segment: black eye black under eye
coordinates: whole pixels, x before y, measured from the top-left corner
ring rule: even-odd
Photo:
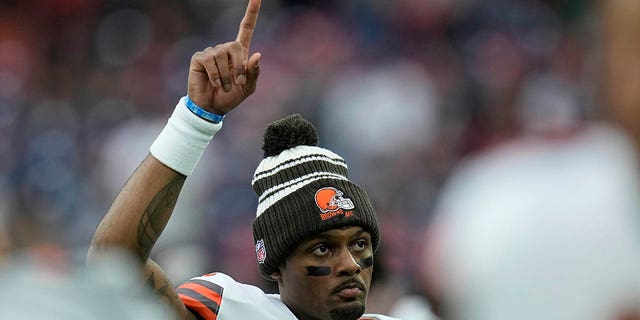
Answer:
[[[362,269],[366,269],[374,265],[374,260],[373,256],[370,256],[359,260],[358,263]]]
[[[331,268],[328,266],[308,266],[307,268],[306,266],[307,274],[307,275],[312,276],[326,276],[331,274]]]

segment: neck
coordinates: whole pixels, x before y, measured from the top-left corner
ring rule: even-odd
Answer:
[[[308,314],[302,311],[297,309],[290,305],[285,303],[290,311],[295,315],[298,320],[322,320],[322,319]]]

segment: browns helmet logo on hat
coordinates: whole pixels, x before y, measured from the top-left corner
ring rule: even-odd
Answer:
[[[342,209],[349,210],[354,208],[354,205],[351,199],[343,197],[344,193],[336,188],[330,187],[324,187],[316,191],[315,196],[315,200],[316,204],[324,214],[325,213]]]
[[[350,210],[355,208],[353,201],[351,199],[343,197],[344,193],[336,188],[330,187],[324,187],[316,191],[315,196],[315,200],[317,207],[321,210],[320,218],[324,221],[337,216],[341,216],[348,217],[352,215],[354,211],[344,211],[346,210]]]

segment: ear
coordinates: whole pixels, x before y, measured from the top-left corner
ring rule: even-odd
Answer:
[[[282,279],[282,274],[283,270],[286,270],[286,259],[285,262],[279,265],[278,269],[270,275],[271,278],[277,281],[283,280]]]
[[[281,280],[281,276],[280,272],[275,272],[271,274],[270,277],[275,280]]]

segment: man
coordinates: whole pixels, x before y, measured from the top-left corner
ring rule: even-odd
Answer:
[[[223,273],[215,273],[192,279],[174,289],[161,268],[149,258],[150,251],[169,219],[185,179],[191,173],[212,137],[221,128],[224,116],[255,91],[259,71],[260,53],[249,56],[249,46],[260,8],[260,0],[250,0],[236,40],[193,54],[189,71],[188,95],[181,99],[164,129],[150,148],[150,153],[133,174],[117,197],[96,231],[88,253],[88,263],[92,262],[111,249],[124,249],[132,253],[144,263],[144,277],[168,304],[173,307],[179,319],[381,319],[390,319],[379,315],[363,315],[373,269],[373,255],[379,244],[378,225],[367,194],[348,179],[347,165],[341,157],[330,151],[316,146],[318,139],[314,126],[298,116],[291,116],[269,126],[265,135],[265,157],[256,170],[252,184],[259,197],[257,216],[253,223],[256,254],[261,275],[278,283],[279,295],[266,294],[257,287],[239,283]]]

